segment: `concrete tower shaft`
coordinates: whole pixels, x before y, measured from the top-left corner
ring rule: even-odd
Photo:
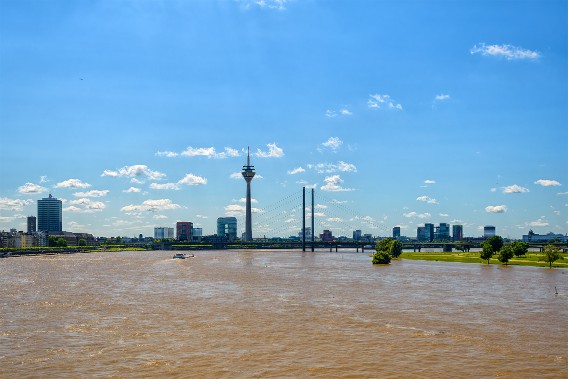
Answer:
[[[247,150],[247,163],[244,167],[243,165],[242,174],[247,184],[246,201],[246,213],[245,232],[244,241],[252,241],[252,222],[251,199],[251,188],[250,184],[255,175],[254,166],[250,166],[250,146]]]

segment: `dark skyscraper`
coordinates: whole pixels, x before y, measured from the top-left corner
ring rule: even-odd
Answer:
[[[247,154],[247,165],[243,167],[242,171],[242,175],[245,180],[247,184],[246,201],[246,217],[245,230],[244,241],[252,241],[252,237],[251,200],[251,189],[250,184],[254,176],[255,176],[254,167],[250,165],[250,149],[248,149]]]
[[[57,232],[62,231],[62,202],[50,194],[48,198],[44,198],[38,201],[37,205],[38,227],[38,231]]]
[[[34,216],[28,216],[27,219],[27,233],[35,233],[37,230],[37,218]]]

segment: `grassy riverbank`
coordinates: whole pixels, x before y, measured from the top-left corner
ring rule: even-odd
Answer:
[[[423,260],[434,261],[455,262],[470,263],[487,264],[487,261],[480,259],[479,252],[406,252],[401,254],[400,258],[412,260]],[[508,263],[508,265],[532,266],[539,267],[549,267],[548,263],[544,262],[542,253],[533,252],[529,252],[525,257],[513,257]],[[568,255],[565,253],[563,258],[556,261],[553,265],[554,268],[568,268]],[[503,265],[497,258],[497,254],[494,257],[490,259],[490,264],[496,264]]]

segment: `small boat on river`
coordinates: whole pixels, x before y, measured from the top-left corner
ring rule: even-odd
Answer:
[[[194,257],[194,254],[190,254],[176,253],[173,257],[173,259],[184,259]]]

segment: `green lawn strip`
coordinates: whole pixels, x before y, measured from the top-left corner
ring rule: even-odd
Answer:
[[[425,253],[421,252],[403,252],[400,257],[401,259],[434,261],[453,262],[470,263],[487,264],[485,260],[480,260],[479,253],[443,252],[429,252]],[[513,257],[508,263],[508,265],[530,266],[539,267],[549,267],[548,263],[543,261],[542,254],[536,253],[530,253],[523,257]],[[564,257],[553,263],[553,267],[560,268],[568,268],[568,255],[564,255]],[[490,259],[490,264],[494,264],[505,265],[498,261],[496,254],[494,257]]]

